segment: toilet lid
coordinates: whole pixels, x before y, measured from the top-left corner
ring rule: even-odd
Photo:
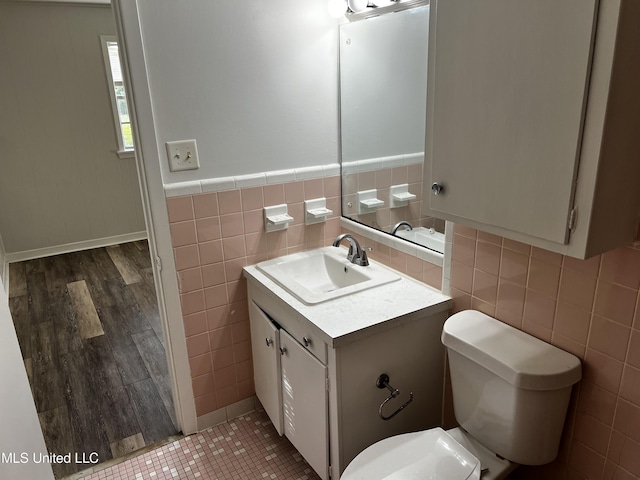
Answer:
[[[430,430],[399,435],[382,440],[372,445],[359,454],[347,467],[341,476],[341,480],[480,480],[481,467],[479,460],[470,453],[441,428],[435,428]]]

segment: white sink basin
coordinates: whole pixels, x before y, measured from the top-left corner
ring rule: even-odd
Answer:
[[[444,253],[444,234],[424,227],[417,227],[412,230],[398,230],[396,234],[399,237],[404,238],[413,242],[424,246],[440,253]]]
[[[283,288],[306,304],[315,304],[392,282],[401,279],[396,273],[373,262],[366,266],[354,265],[346,259],[347,249],[330,246],[289,255],[266,261],[257,264],[256,268],[277,283]]]

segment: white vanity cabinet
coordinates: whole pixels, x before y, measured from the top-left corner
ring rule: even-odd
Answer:
[[[444,349],[439,338],[450,307],[450,299],[433,289],[405,277],[392,283],[314,305],[302,303],[251,265],[243,270],[247,279],[256,394],[279,433],[285,435],[322,479],[338,478],[351,460],[366,447],[388,436],[438,426],[441,422],[444,366]],[[382,413],[387,417],[409,399],[410,392],[414,394],[413,401],[389,422],[380,418],[378,409],[390,392],[376,387],[376,380],[383,373],[388,375],[392,386],[400,390],[400,395],[386,404]]]
[[[424,213],[583,259],[635,240],[640,202],[640,88],[640,28],[640,6],[636,0],[431,0],[427,116],[424,180]]]
[[[328,421],[327,368],[294,338],[270,319],[254,302],[250,301],[249,305],[256,394],[279,434],[285,435],[322,478],[327,478],[328,466]]]
[[[326,472],[329,463],[328,436],[328,406],[327,367],[312,355],[290,335],[286,331],[281,330],[282,363],[281,361],[283,395],[284,433],[316,472]]]
[[[265,411],[271,420],[279,435],[284,435],[284,426],[282,406],[282,385],[280,339],[279,331],[275,324],[250,300],[249,305],[251,340],[254,370],[254,384],[257,395],[260,399]]]

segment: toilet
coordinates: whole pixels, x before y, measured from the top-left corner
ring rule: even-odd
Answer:
[[[577,357],[477,311],[467,310],[451,316],[444,324],[442,339],[447,351],[452,386],[455,417],[460,426],[446,431],[440,428],[403,434],[384,439],[370,446],[355,457],[343,472],[340,480],[424,480],[503,479],[520,464],[541,466],[556,459],[572,386],[581,379],[581,364]]]

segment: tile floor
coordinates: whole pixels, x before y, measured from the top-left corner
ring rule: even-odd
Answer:
[[[213,480],[275,479],[290,480],[320,480],[316,474],[286,438],[278,435],[266,414],[262,409],[217,426],[170,443],[106,468],[96,467],[93,472],[89,471],[69,477],[74,479],[83,478],[90,480],[186,479]]]

